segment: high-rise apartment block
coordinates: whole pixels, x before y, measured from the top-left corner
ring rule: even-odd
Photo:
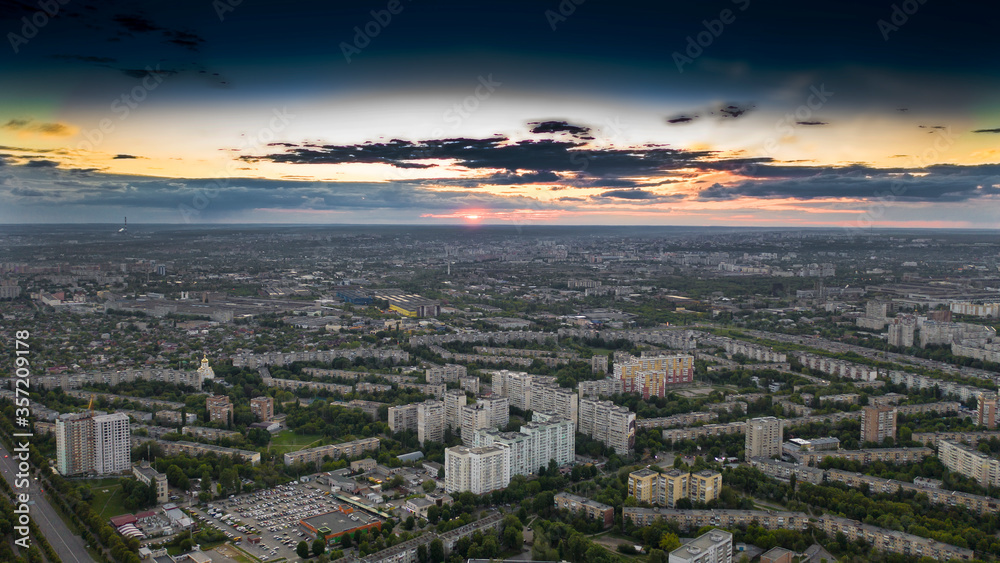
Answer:
[[[624,392],[629,393],[638,393],[647,399],[652,396],[665,397],[668,388],[681,384],[693,382],[694,372],[694,360],[693,356],[682,354],[666,355],[635,357],[629,356],[615,361],[614,370],[614,376],[622,381]]]
[[[867,406],[862,409],[861,426],[861,442],[872,442],[881,443],[887,438],[895,438],[896,432],[896,423],[897,409],[893,406]]]
[[[668,563],[732,563],[733,534],[719,529],[714,529],[670,552],[668,558]]]
[[[444,443],[445,419],[445,403],[442,401],[428,400],[417,404],[417,427],[418,439],[422,445],[428,442]]]
[[[206,405],[209,415],[209,422],[220,422],[224,424],[228,424],[232,422],[233,411],[233,407],[228,396],[224,395],[211,395],[206,400]]]
[[[260,421],[271,421],[274,417],[274,402],[273,398],[266,396],[251,398],[250,405],[251,413]]]
[[[455,430],[461,428],[462,419],[461,416],[461,410],[467,403],[467,396],[464,390],[460,389],[450,389],[444,394],[445,414],[445,421],[446,427]]]
[[[983,487],[995,487],[1000,486],[1000,460],[991,457],[970,447],[955,441],[943,440],[938,442],[938,456],[943,465],[953,472],[958,473],[970,478]]]
[[[749,420],[746,427],[745,454],[745,459],[749,460],[753,457],[760,457],[771,458],[780,457],[782,448],[783,432],[782,421],[774,417],[761,417]]]
[[[466,405],[461,408],[461,429],[463,444],[469,446],[474,444],[476,431],[483,429],[495,429],[505,427],[509,421],[509,401],[507,397],[495,397],[491,398],[481,398],[474,404]]]
[[[388,426],[393,433],[403,432],[407,430],[412,430],[416,431],[418,422],[417,417],[417,403],[388,407]]]
[[[573,462],[575,458],[575,427],[571,421],[541,413],[534,413],[532,421],[522,425],[519,432],[504,432],[496,430],[478,430],[475,434],[474,447],[491,446],[503,447],[509,450],[510,475],[527,475],[536,473],[540,467],[547,467],[553,460],[560,466]]]
[[[87,412],[60,415],[55,425],[57,457],[57,469],[61,475],[95,474],[99,475],[120,473],[130,470],[130,428],[128,416],[123,413],[106,414],[102,413]]]
[[[602,401],[594,399],[580,399],[579,404],[579,416],[578,431],[595,439],[614,449],[620,455],[627,454],[634,448],[636,425],[636,415],[625,407],[615,405],[610,401]]]
[[[457,446],[445,449],[445,490],[449,493],[470,491],[475,494],[484,494],[506,487],[510,481],[509,449],[495,446],[477,447]]]
[[[977,401],[977,406],[976,421],[979,426],[983,426],[989,429],[995,429],[997,425],[997,419],[998,395],[995,393],[984,393],[979,394]]]

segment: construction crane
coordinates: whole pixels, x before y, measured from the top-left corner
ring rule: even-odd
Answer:
[[[91,394],[90,400],[88,404],[88,413],[92,415],[93,413],[93,409],[92,407],[96,396],[95,394]]]

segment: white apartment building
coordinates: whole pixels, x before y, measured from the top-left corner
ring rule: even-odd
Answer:
[[[445,419],[445,403],[442,401],[428,400],[421,403],[417,403],[417,427],[418,439],[421,444],[428,442],[444,443]]]
[[[669,553],[668,563],[732,563],[733,534],[719,529],[714,529]]]
[[[509,450],[497,446],[479,447],[456,446],[445,449],[445,488],[448,493],[453,493],[469,491],[475,494],[484,494],[506,487],[510,481],[510,473]]]
[[[592,437],[612,448],[619,454],[627,454],[634,446],[636,426],[636,415],[625,407],[616,406],[610,401],[601,401],[594,399],[580,399],[579,404],[579,432]]]
[[[130,451],[131,444],[130,423],[128,416],[123,413],[108,414],[88,412],[62,415],[57,419],[55,430],[57,442],[57,470],[63,475],[92,474],[116,474],[131,470]]]
[[[445,423],[446,427],[454,430],[461,428],[462,421],[461,410],[467,403],[467,397],[465,391],[460,389],[451,389],[446,392],[444,397],[445,411]]]
[[[554,417],[540,413],[534,413],[532,421],[522,426],[520,432],[502,432],[494,430],[478,430],[475,434],[475,447],[493,446],[502,447],[509,450],[510,475],[528,475],[536,473],[540,467],[547,467],[552,459],[560,466],[572,462],[575,458],[575,427],[572,422],[563,418]]]

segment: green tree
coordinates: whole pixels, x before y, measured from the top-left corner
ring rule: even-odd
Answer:
[[[345,534],[341,536],[340,544],[342,548],[346,549],[352,547],[353,542],[351,534]]]
[[[437,485],[433,480],[428,479],[422,483],[422,487],[425,493],[431,493],[436,489]]]
[[[324,553],[326,549],[326,544],[323,538],[317,537],[312,544],[312,551],[313,555],[318,557]]]
[[[296,548],[296,552],[300,557],[304,559],[308,558],[310,553],[308,545],[306,541],[300,541]]]
[[[672,533],[664,533],[661,537],[658,547],[668,554],[681,546],[681,544],[677,535]]]
[[[442,563],[445,558],[443,543],[441,539],[437,538],[430,543],[429,556],[430,563]]]

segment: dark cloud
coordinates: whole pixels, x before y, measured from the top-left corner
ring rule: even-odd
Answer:
[[[991,129],[982,129],[974,130],[971,132],[976,133],[1000,133],[1000,128],[993,128]]]
[[[738,118],[744,115],[756,107],[751,104],[730,104],[718,110],[719,112],[724,118]]]
[[[987,196],[1000,196],[1000,177],[995,170],[984,168],[975,172],[965,169],[961,174],[964,178],[957,178],[952,175],[932,172],[925,176],[879,174],[875,177],[829,173],[809,178],[795,178],[767,181],[751,181],[731,186],[724,186],[718,183],[699,192],[698,199],[705,201],[722,201],[742,198],[811,200],[844,198],[849,199],[925,202],[960,202]]]
[[[17,131],[21,131],[50,136],[68,136],[74,134],[75,130],[66,124],[54,122],[37,122],[31,119],[16,118],[10,120],[0,128]]]
[[[65,54],[60,54],[58,55],[54,55],[53,58],[63,60],[86,62],[104,64],[112,63],[117,61],[117,59],[109,57]]]
[[[179,70],[153,68],[145,69],[123,68],[118,70],[123,74],[132,78],[141,79],[148,77],[146,76],[157,77],[164,77],[178,74]]]
[[[796,124],[806,126],[819,126],[828,125],[828,122],[818,121],[797,121]]]
[[[700,116],[696,115],[692,116],[681,115],[672,118],[668,118],[667,121],[668,124],[676,124],[689,123]]]
[[[529,132],[537,134],[552,133],[568,133],[575,136],[584,136],[590,133],[590,127],[572,125],[565,121],[546,121],[542,122],[529,122],[528,124],[533,126]]]
[[[112,19],[113,21],[130,32],[135,33],[144,33],[158,31],[162,28],[147,18],[143,16],[134,14],[117,14]]]
[[[196,34],[187,31],[173,30],[167,30],[162,33],[166,38],[167,43],[186,48],[193,51],[197,51],[205,43],[204,39]]]
[[[620,190],[608,191],[598,195],[592,196],[594,198],[607,198],[631,200],[654,200],[659,199],[663,196],[654,193],[639,189],[632,189],[630,190]]]
[[[383,143],[368,143],[357,145],[331,145],[309,144],[286,147],[284,151],[265,155],[247,155],[240,158],[246,162],[265,161],[282,163],[305,164],[379,163],[399,167],[412,167],[414,163],[431,164],[425,161],[447,160],[470,169],[503,169],[507,175],[527,171],[538,173],[551,173],[562,172],[583,177],[609,178],[625,181],[631,177],[689,167],[713,154],[708,151],[686,151],[656,146],[622,149],[595,149],[578,140],[528,140],[513,142],[503,136],[487,138],[452,138],[413,142],[396,139]],[[541,177],[533,181],[550,181]]]
[[[42,159],[35,160],[31,160],[22,165],[29,168],[54,168],[59,166],[58,162],[50,160]]]
[[[134,155],[126,154],[118,154],[112,158],[115,159],[136,159],[141,157],[139,157]]]

